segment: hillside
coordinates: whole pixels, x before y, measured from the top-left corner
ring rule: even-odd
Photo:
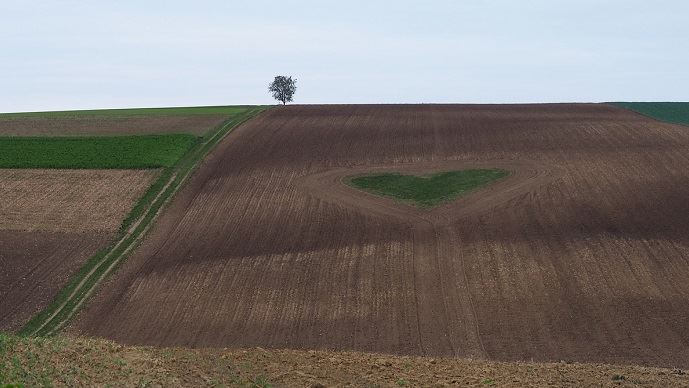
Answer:
[[[689,263],[689,204],[689,132],[686,127],[659,122],[618,107],[601,104],[529,104],[525,105],[295,105],[271,109],[240,126],[216,146],[168,206],[145,241],[97,291],[67,329],[71,334],[106,338],[130,345],[248,348],[326,349],[440,357],[476,358],[500,361],[577,362],[689,367],[689,348],[684,333],[689,332]],[[458,198],[430,207],[418,207],[342,184],[350,177],[403,174],[414,182],[438,172],[503,169],[509,175]]]
[[[178,189],[143,242],[126,234],[123,241],[139,248],[89,260],[76,276],[56,275],[54,268],[68,267],[55,255],[41,273],[68,286],[19,333],[38,335],[60,334],[46,339],[2,336],[0,378],[2,384],[45,385],[134,385],[357,386],[452,385],[689,386],[682,369],[689,366],[687,339],[688,257],[689,133],[685,126],[663,123],[616,106],[597,104],[547,104],[539,105],[414,105],[290,106],[271,109],[244,123],[239,115],[214,131],[179,170],[190,181],[173,180]],[[3,330],[12,330],[42,306],[21,296],[45,289],[46,281],[19,281],[27,265],[5,275],[5,294],[15,307],[0,310],[13,319]],[[5,170],[4,188],[21,208],[39,212],[59,202],[32,200],[29,176],[49,177],[44,170]],[[16,221],[8,229],[0,257],[18,257],[34,240],[30,212],[9,210]],[[72,191],[88,186],[58,184],[66,201],[85,197]],[[116,272],[84,271],[104,258]],[[126,211],[106,220],[112,234]],[[159,199],[146,212],[157,215],[164,201]],[[56,291],[54,287],[40,295],[44,305]],[[62,246],[79,246],[65,238]],[[483,177],[487,172],[500,173],[491,179]],[[54,218],[64,224],[65,214]]]

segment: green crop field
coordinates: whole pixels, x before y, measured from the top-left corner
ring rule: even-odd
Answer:
[[[203,107],[181,107],[159,108],[147,108],[113,109],[87,110],[35,112],[4,113],[0,115],[0,120],[15,119],[44,119],[67,118],[121,118],[143,116],[167,116],[190,115],[223,115],[232,116],[244,112],[249,108],[246,106],[207,106]]]
[[[497,179],[507,176],[508,172],[504,170],[494,169],[472,169],[468,170],[442,172],[425,176],[404,175],[396,173],[391,173],[368,176],[360,176],[349,179],[349,184],[354,187],[380,195],[411,202],[420,207],[431,207],[463,195]]]
[[[615,102],[614,105],[626,108],[647,116],[666,122],[685,125],[689,125],[689,102]]]
[[[0,137],[0,168],[53,168],[76,169],[143,169],[173,166],[199,139],[195,136],[186,134],[166,134],[164,135],[155,135],[96,137]]]

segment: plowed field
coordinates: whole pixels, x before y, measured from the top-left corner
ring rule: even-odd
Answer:
[[[236,347],[249,346],[353,350],[422,355],[472,357],[498,360],[585,361],[689,367],[689,128],[652,120],[611,105],[573,105],[292,106],[273,109],[235,130],[218,146],[168,208],[145,243],[102,288],[70,330],[136,344]],[[426,211],[356,190],[341,183],[346,176],[374,172],[427,173],[466,168],[501,168],[511,172],[509,177],[452,202]]]
[[[0,169],[0,330],[13,330],[18,328],[33,315],[45,307],[85,261],[97,251],[108,243],[133,205],[149,186],[158,174],[156,170],[26,170]]]

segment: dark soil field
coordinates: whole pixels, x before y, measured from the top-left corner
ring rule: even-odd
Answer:
[[[104,233],[79,233],[36,231],[27,232],[8,230],[0,230],[0,262],[2,266],[0,273],[0,331],[16,331],[32,317],[48,305],[59,291],[84,262],[109,242],[111,235]]]
[[[689,127],[664,124],[615,106],[581,105],[547,105],[291,106],[272,109],[237,129],[217,147],[167,209],[144,244],[102,288],[70,328],[72,333],[110,338],[128,344],[354,350],[413,355],[447,356],[494,360],[583,361],[689,368]],[[363,192],[342,183],[347,176],[385,172],[428,174],[470,168],[500,168],[511,175],[482,189],[432,209],[422,209]]]

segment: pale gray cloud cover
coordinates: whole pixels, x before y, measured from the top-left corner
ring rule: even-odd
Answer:
[[[275,74],[291,74],[299,80],[296,103],[530,102],[635,100],[658,101],[689,100],[689,55],[685,47],[689,33],[689,1],[593,0],[561,1],[553,0],[377,1],[117,1],[35,1],[3,0],[0,15],[0,43],[2,48],[0,112],[84,108],[272,103],[266,86]]]

